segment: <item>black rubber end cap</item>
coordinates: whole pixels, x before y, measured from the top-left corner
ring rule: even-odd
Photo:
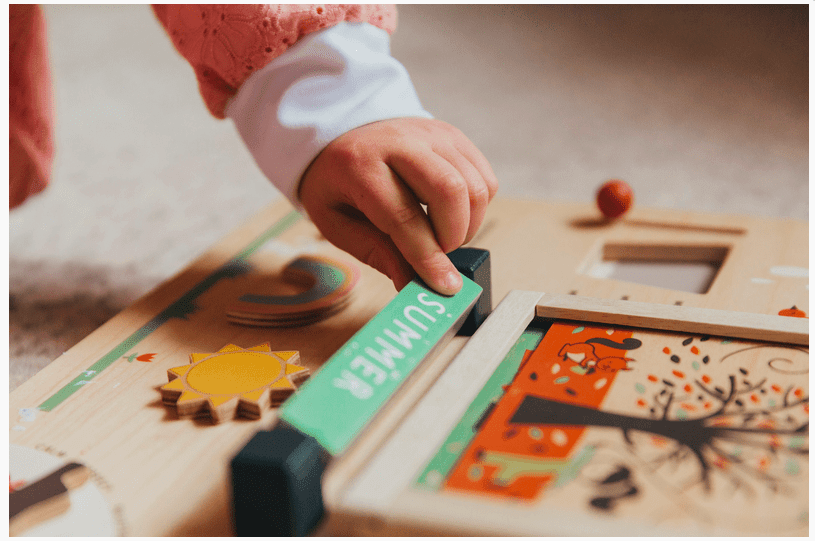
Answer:
[[[233,519],[237,536],[306,536],[315,528],[325,513],[321,490],[321,478],[330,456],[314,438],[306,435],[286,424],[281,423],[270,431],[259,431],[231,461]]]
[[[459,272],[483,288],[483,292],[458,334],[466,336],[471,336],[491,312],[492,308],[491,293],[491,276],[490,255],[489,251],[477,248],[461,247],[447,254],[450,260]]]

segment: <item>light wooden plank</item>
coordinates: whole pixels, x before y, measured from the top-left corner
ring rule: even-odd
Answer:
[[[479,391],[492,374],[496,366],[506,355],[533,318],[535,305],[541,297],[542,293],[516,290],[508,294],[467,343],[407,419],[381,448],[371,463],[371,448],[365,449],[365,459],[357,455],[355,462],[366,462],[365,471],[349,486],[341,505],[365,509],[375,513],[384,511],[391,505],[401,489],[417,474],[447,435],[450,426],[456,422],[469,406],[468,398]],[[327,502],[332,505],[340,504],[337,497],[351,473],[339,465],[327,472],[324,488]],[[399,467],[393,469],[395,456]]]
[[[809,345],[809,319],[718,310],[703,308],[663,305],[608,299],[598,299],[572,295],[545,295],[536,309],[536,316],[548,319],[562,319],[651,329],[692,333],[798,345]]]
[[[553,507],[517,504],[454,491],[437,493],[413,486],[418,476],[508,351],[509,346],[501,341],[507,338],[516,339],[531,320],[527,312],[533,309],[538,317],[591,321],[616,325],[630,325],[634,322],[656,322],[673,316],[677,323],[667,330],[706,334],[705,329],[733,330],[747,334],[746,338],[754,340],[756,333],[773,338],[785,338],[784,331],[762,329],[761,324],[766,321],[796,327],[790,332],[797,341],[806,335],[806,321],[776,316],[751,317],[720,310],[698,309],[584,298],[567,295],[545,295],[512,291],[461,351],[412,412],[372,456],[365,455],[365,465],[354,478],[347,481],[347,473],[338,468],[331,470],[331,532],[345,535],[559,535],[691,535],[732,535],[734,530],[718,524],[704,526],[684,520],[661,525],[616,520],[577,509],[564,509],[569,502],[558,502]],[[626,405],[632,398],[627,390],[624,394]],[[624,409],[615,402],[610,410]],[[783,347],[791,342],[782,339]]]

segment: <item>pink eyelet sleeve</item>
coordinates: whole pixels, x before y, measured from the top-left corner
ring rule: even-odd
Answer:
[[[20,205],[29,197],[43,190],[49,181],[54,154],[53,127],[53,102],[50,73],[47,54],[46,26],[42,10],[39,6],[12,4],[9,8],[9,116],[10,137],[9,160],[9,207],[13,208]]]
[[[248,77],[284,52],[304,35],[344,22],[366,22],[392,33],[396,26],[396,10],[394,6],[372,5],[231,5],[153,5],[154,13],[169,35],[175,47],[194,69],[202,96],[212,114],[218,118],[225,118],[224,110],[229,100]]]
[[[169,35],[175,47],[191,65],[197,77],[201,94],[210,112],[218,118],[224,118],[226,105],[247,78],[283,53],[305,35],[344,22],[365,22],[392,33],[396,26],[396,9],[392,6],[370,5],[157,5],[152,8]],[[43,190],[49,182],[54,155],[52,86],[47,54],[46,23],[40,6],[11,4],[9,8],[9,89],[10,161],[9,200],[10,209],[20,205],[29,197]]]

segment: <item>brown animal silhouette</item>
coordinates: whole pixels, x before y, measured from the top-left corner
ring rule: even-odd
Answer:
[[[576,363],[583,368],[606,372],[616,372],[620,370],[631,370],[628,365],[629,361],[634,363],[635,359],[615,356],[599,357],[594,346],[591,342],[600,343],[600,339],[592,339],[588,341],[571,344],[564,344],[558,354],[564,361],[569,360]],[[635,347],[619,347],[629,344],[620,344],[617,349],[635,349]],[[609,345],[607,340],[601,343]]]

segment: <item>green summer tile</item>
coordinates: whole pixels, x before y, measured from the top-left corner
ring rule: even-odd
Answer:
[[[439,295],[417,280],[410,283],[389,303],[332,356],[314,376],[291,398],[281,408],[279,417],[304,433],[313,436],[326,450],[335,455],[344,450],[416,367],[451,329],[468,314],[482,292],[482,288],[462,275],[464,284],[458,293],[450,297]]]

